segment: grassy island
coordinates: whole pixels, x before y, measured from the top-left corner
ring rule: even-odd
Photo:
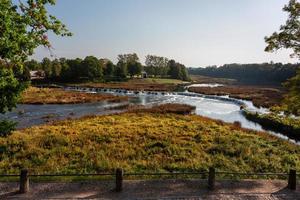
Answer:
[[[252,86],[234,85],[231,85],[227,86],[221,86],[212,88],[210,87],[190,87],[188,91],[198,93],[209,95],[229,95],[230,97],[239,99],[248,100],[252,101],[255,106],[260,107],[266,107],[268,108],[280,104],[282,100],[285,93],[282,88],[268,87]]]
[[[137,79],[131,79],[125,82],[120,82],[100,83],[95,83],[91,82],[89,83],[73,84],[69,84],[67,85],[74,86],[89,87],[96,88],[100,88],[119,89],[123,89],[137,91],[142,91],[140,90],[149,91],[173,91],[177,89],[181,85],[189,83],[180,80],[172,79],[147,78],[145,79],[135,78]]]
[[[18,173],[21,168],[29,168],[35,173],[103,172],[113,171],[116,167],[121,167],[128,171],[183,171],[204,170],[213,165],[219,170],[242,172],[287,172],[291,167],[300,170],[300,147],[262,132],[248,130],[229,124],[194,115],[183,115],[171,113],[153,113],[144,109],[122,114],[82,118],[77,120],[67,120],[54,124],[38,126],[16,131],[6,138],[0,138],[0,173]]]
[[[41,88],[31,87],[27,89],[22,93],[21,102],[21,103],[26,104],[66,104],[85,103],[89,103],[103,101],[108,101],[113,102],[124,101],[128,100],[128,97],[120,96],[116,96],[108,94],[96,94],[81,92],[70,91],[66,91],[62,89],[56,88]]]

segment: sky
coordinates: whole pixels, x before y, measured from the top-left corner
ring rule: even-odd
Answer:
[[[174,59],[188,67],[203,67],[211,65],[219,65],[233,63],[255,63],[272,62],[293,63],[298,61],[289,57],[290,51],[282,50],[272,53],[264,52],[265,44],[264,37],[270,35],[279,29],[280,25],[285,23],[288,15],[281,10],[288,0],[57,0],[57,5],[49,7],[49,12],[63,21],[74,35],[69,38],[62,38],[49,33],[49,38],[52,43],[54,57],[81,58],[91,55],[101,58],[108,58],[115,62],[118,54],[129,53],[137,53],[143,63],[145,55],[152,54]],[[40,60],[44,57],[50,57],[50,51],[40,46],[35,52],[33,58]]]

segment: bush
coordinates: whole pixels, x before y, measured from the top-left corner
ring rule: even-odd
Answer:
[[[11,132],[15,130],[17,123],[12,121],[7,120],[3,120],[1,121],[0,122],[0,137],[5,137],[9,135],[10,135]]]
[[[138,112],[155,113],[165,114],[168,113],[179,114],[186,115],[191,114],[195,111],[196,107],[194,106],[183,104],[176,104],[169,103],[165,104],[153,106],[152,108],[146,108],[142,107],[140,108],[137,106],[128,111],[131,112]]]

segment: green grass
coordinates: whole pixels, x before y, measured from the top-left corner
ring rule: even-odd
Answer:
[[[243,112],[247,118],[261,124],[263,126],[267,128],[271,129],[275,131],[283,132],[290,135],[299,140],[300,138],[300,119],[286,116],[282,116],[276,113],[262,114],[254,113],[247,111]]]
[[[57,124],[38,126],[15,132],[6,138],[0,138],[0,173],[18,173],[21,168],[29,168],[32,173],[78,173],[111,172],[116,168],[121,167],[128,172],[151,172],[207,170],[211,166],[215,166],[218,170],[240,172],[287,172],[291,167],[300,170],[300,147],[266,134],[241,129],[235,126],[193,115],[161,114],[142,112],[138,113],[127,113],[115,115],[82,118],[82,119],[59,122]]]
[[[188,83],[185,81],[175,79],[171,79],[159,78],[147,78],[143,80],[146,82],[152,83],[165,84],[179,84]]]
[[[205,83],[217,83],[226,85],[230,85],[235,83],[238,82],[234,79],[221,78],[217,78],[213,77],[198,75],[190,75],[191,79],[193,82],[194,83],[200,83],[198,84]]]

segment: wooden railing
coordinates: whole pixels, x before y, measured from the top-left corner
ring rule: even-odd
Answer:
[[[27,169],[22,169],[19,175],[15,174],[0,174],[0,177],[19,177],[19,193],[25,193],[29,192],[29,177],[71,177],[94,176],[115,176],[115,192],[121,192],[123,188],[123,181],[125,176],[169,176],[176,177],[180,175],[207,175],[207,186],[209,190],[215,190],[215,184],[217,175],[221,174],[223,175],[244,176],[283,176],[288,178],[287,188],[291,190],[296,190],[297,180],[297,175],[296,170],[292,169],[287,173],[250,173],[228,172],[217,171],[212,166],[209,171],[199,172],[191,172],[159,173],[124,173],[124,170],[120,168],[116,169],[115,173],[104,173],[70,174],[30,174]]]

